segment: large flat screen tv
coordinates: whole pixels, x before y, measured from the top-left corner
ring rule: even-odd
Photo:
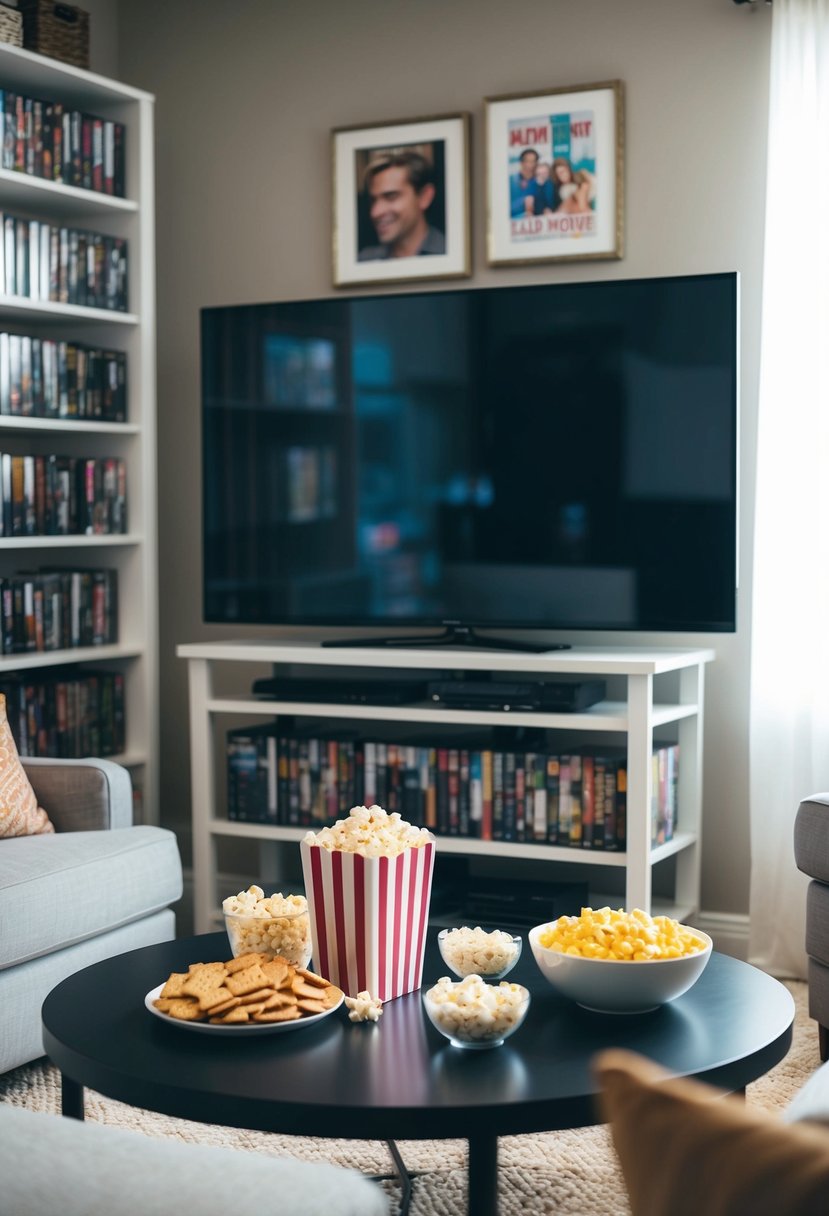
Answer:
[[[448,628],[452,636],[483,629],[675,631],[734,631],[736,624],[738,357],[738,277],[733,272],[676,277],[401,293],[210,308],[202,310],[204,617],[209,622],[261,625],[372,626],[378,634],[404,626]]]

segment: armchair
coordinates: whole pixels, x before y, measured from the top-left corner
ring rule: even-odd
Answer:
[[[820,1058],[823,1062],[829,1059],[829,793],[817,793],[801,801],[796,815],[794,831],[795,860],[799,869],[811,878],[807,894],[806,931],[806,948],[808,959],[809,1014],[818,1024]]]
[[[21,758],[38,800],[55,826],[55,834],[0,839],[0,1073],[43,1055],[40,1010],[47,993],[66,976],[98,960],[138,947],[170,939],[175,936],[175,917],[170,907],[182,894],[182,870],[176,839],[171,831],[147,825],[133,825],[132,788],[128,771],[114,762],[100,759],[67,760]]]

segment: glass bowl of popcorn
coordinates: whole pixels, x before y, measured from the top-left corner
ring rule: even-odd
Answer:
[[[518,1030],[525,1018],[530,1005],[530,992],[522,986],[514,983],[487,984],[479,975],[469,975],[455,983],[448,977],[441,977],[433,987],[422,993],[423,1005],[432,1024],[454,1047],[477,1050],[497,1047]]]
[[[502,980],[513,968],[521,955],[523,942],[522,938],[502,930],[487,931],[479,926],[473,928],[462,927],[442,929],[438,935],[438,944],[441,956],[447,967],[460,979],[470,975],[477,975],[492,981]]]
[[[307,904],[305,896],[276,893],[266,897],[262,888],[254,885],[237,895],[226,897],[222,905],[230,947],[235,957],[252,952],[260,952],[270,956],[279,955],[295,966],[304,968],[309,965],[312,952],[311,931]]]
[[[527,938],[541,973],[556,990],[588,1010],[613,1014],[649,1012],[681,996],[699,979],[711,956],[713,944],[708,934],[665,916],[652,917],[638,908],[630,912],[606,907],[598,909],[583,908],[579,916],[561,916],[556,921],[534,927]]]

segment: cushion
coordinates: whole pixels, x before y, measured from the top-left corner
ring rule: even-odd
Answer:
[[[616,1049],[599,1053],[593,1064],[600,1088],[599,1103],[603,1118],[608,1122],[627,1188],[633,1216],[751,1216],[824,1216],[829,1210],[829,1130],[808,1124],[788,1124],[766,1112],[751,1110],[740,1097],[726,1096],[713,1087],[690,1079],[672,1078],[664,1069],[634,1053]]]
[[[5,696],[0,693],[0,839],[54,832],[54,828],[45,811],[39,807],[30,782],[22,766],[7,717]]]
[[[88,832],[72,832],[4,841],[0,853],[0,971],[154,913],[181,898],[182,872],[176,837],[171,831],[146,824],[129,828]]]
[[[1,1211],[19,1216],[158,1216],[241,1216],[244,1212],[289,1216],[382,1216],[390,1210],[380,1187],[355,1172],[321,1161],[312,1163],[203,1144],[186,1144],[172,1137],[161,1139],[135,1131],[20,1109],[0,1102],[0,1176],[2,1183]]]

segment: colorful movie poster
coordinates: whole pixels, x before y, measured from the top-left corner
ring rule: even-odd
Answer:
[[[569,240],[594,236],[596,232],[596,118],[592,108],[545,116],[513,118],[506,123],[509,184],[509,230],[511,242],[524,243],[565,238]]]

